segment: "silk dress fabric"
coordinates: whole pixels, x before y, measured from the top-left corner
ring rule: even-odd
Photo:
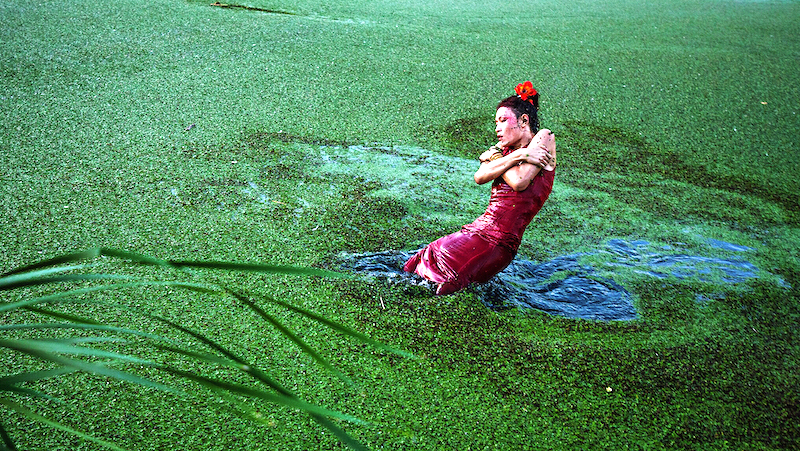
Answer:
[[[485,283],[508,266],[517,253],[524,231],[547,199],[552,189],[555,171],[541,170],[525,190],[516,192],[500,177],[493,182],[489,204],[484,214],[471,223],[463,226],[460,231],[440,238],[422,249],[406,262],[403,269],[407,272],[413,272],[439,285],[436,294],[442,295],[449,294],[464,288],[473,282]]]

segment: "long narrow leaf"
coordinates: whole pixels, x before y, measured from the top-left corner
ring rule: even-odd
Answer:
[[[95,292],[101,292],[129,288],[135,288],[151,286],[158,287],[163,287],[180,288],[203,293],[220,293],[220,288],[208,284],[176,281],[138,281],[138,282],[115,284],[108,284],[71,290],[11,303],[0,304],[0,312],[13,310],[32,305],[44,303],[58,303],[65,302],[88,303],[93,301],[74,299],[74,297]]]
[[[68,282],[87,281],[133,279],[129,276],[110,274],[73,274],[51,277],[41,277],[33,276],[29,273],[15,275],[0,279],[0,291],[29,286],[45,285]]]
[[[23,309],[49,317],[65,320],[71,323],[94,325],[101,325],[102,323],[93,319],[71,314],[51,310],[43,308],[29,306],[31,307],[23,307]]]
[[[14,340],[0,339],[0,347],[4,347],[27,353],[35,352],[39,352],[51,354],[67,354],[125,361],[142,365],[153,366],[154,362],[123,354],[85,347],[75,346],[72,344],[81,343],[107,342],[111,341],[118,342],[124,342],[121,340],[108,337],[86,337],[84,338],[76,338],[64,340]]]
[[[168,263],[179,268],[186,267],[208,269],[215,269],[254,272],[276,274],[315,276],[330,278],[338,278],[353,279],[352,275],[326,270],[319,269],[284,265],[275,265],[251,263],[243,263],[212,261],[197,261],[169,260]]]
[[[82,251],[60,255],[52,258],[46,259],[36,263],[17,268],[3,274],[2,276],[7,276],[36,270],[52,266],[94,259],[103,256],[125,259],[139,263],[145,263],[153,265],[168,265],[165,261],[135,253],[108,248],[99,247]]]
[[[24,373],[22,373],[15,375],[7,376],[0,378],[0,386],[14,385],[20,383],[29,382],[33,382],[70,373],[76,371],[73,369],[61,367],[54,369]]]
[[[14,392],[34,397],[46,399],[59,402],[58,399],[40,392],[30,389],[19,387],[16,384],[27,382],[36,382],[45,379],[73,372],[76,371],[73,369],[60,367],[54,369],[24,373],[0,378],[0,391]]]
[[[226,366],[242,370],[256,377],[261,380],[267,380],[272,381],[265,374],[256,368],[249,366],[242,360],[235,356],[231,355],[236,361],[225,359],[211,355],[178,349],[166,349],[168,350],[201,360]],[[344,443],[356,450],[366,450],[361,443],[354,439],[324,416],[317,413],[309,412],[308,409],[302,409],[307,411],[314,420],[322,426],[327,428]],[[240,411],[233,411],[236,413],[253,421],[262,422],[252,409],[234,399],[224,388],[219,387],[215,390],[221,396],[239,407]],[[288,400],[297,400],[297,396],[283,388],[278,386],[281,399]],[[267,385],[278,385],[271,382]],[[208,386],[210,381],[203,384]],[[261,396],[261,399],[270,400]]]
[[[39,349],[15,345],[14,341],[10,340],[0,340],[0,346],[10,348],[41,359],[78,370],[97,374],[159,390],[185,396],[185,393],[177,389],[145,379],[127,372],[110,368],[103,365],[66,357]]]
[[[263,319],[273,325],[276,329],[293,342],[304,352],[310,356],[316,361],[329,371],[335,375],[341,380],[350,385],[354,385],[352,381],[337,369],[318,353],[312,349],[309,345],[281,323],[274,316],[270,315],[241,293],[230,291],[234,296],[252,310]]]
[[[311,413],[339,419],[353,423],[365,425],[367,423],[357,418],[344,414],[317,406],[303,401],[296,397],[285,396],[280,394],[272,393],[228,382],[210,378],[174,368],[168,367],[160,367],[165,371],[193,380],[215,391],[220,390],[263,400],[288,407]]]
[[[6,386],[0,385],[0,391],[7,392],[15,393],[28,396],[32,398],[40,398],[50,400],[48,401],[62,402],[58,399],[43,393],[30,389],[21,387],[13,386]]]
[[[4,289],[5,286],[12,286],[22,281],[26,281],[32,279],[40,279],[50,277],[56,274],[89,268],[92,265],[74,265],[72,266],[65,266],[53,268],[49,268],[32,271],[27,271],[18,273],[14,273],[0,277],[0,289]]]
[[[343,278],[352,279],[352,275],[325,270],[292,266],[274,265],[254,263],[242,263],[232,262],[210,261],[168,260],[164,260],[151,257],[136,253],[106,248],[101,248],[99,251],[102,255],[119,258],[126,259],[136,263],[169,267],[182,268],[191,268],[214,269],[256,272],[275,274],[318,276],[333,278]]]
[[[44,323],[28,324],[23,324],[1,325],[0,330],[22,330],[31,329],[35,330],[52,329],[66,329],[85,330],[102,331],[129,334],[162,342],[176,344],[173,340],[157,335],[133,329],[105,325],[98,323]]]
[[[52,258],[47,259],[33,264],[20,267],[2,274],[2,277],[25,272],[30,272],[42,268],[69,263],[97,258],[101,255],[100,248],[95,248],[79,252],[66,254]]]
[[[0,398],[0,403],[22,415],[36,421],[50,426],[76,436],[93,442],[107,448],[119,451],[127,451],[126,449],[107,441],[96,438],[90,435],[64,425],[56,421],[47,418],[34,412],[26,407],[7,399]],[[9,447],[14,450],[13,444]],[[9,443],[11,443],[9,437]]]
[[[354,330],[336,322],[328,319],[309,310],[301,308],[287,302],[279,300],[267,295],[259,295],[258,297],[283,307],[291,311],[298,313],[325,325],[344,334],[348,335],[377,348],[385,350],[404,357],[415,358],[413,354],[403,351],[382,343]]]
[[[149,316],[160,321],[195,338],[205,344],[216,350],[232,361],[236,362],[243,368],[247,368],[248,373],[274,390],[286,396],[294,396],[293,393],[271,378],[265,373],[252,365],[223,346],[217,343],[213,340],[203,335],[164,318],[153,315]]]
[[[17,451],[17,449],[11,438],[5,429],[3,427],[1,422],[0,424],[0,439],[2,439],[2,443],[0,443],[0,451]]]
[[[319,415],[311,415],[317,423],[331,431],[337,438],[352,449],[359,451],[366,451],[367,449],[365,446],[353,438],[342,429],[340,428],[329,419]]]

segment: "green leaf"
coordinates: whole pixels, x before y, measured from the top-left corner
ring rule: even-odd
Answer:
[[[63,302],[76,303],[92,303],[96,301],[81,300],[72,298],[82,295],[97,292],[131,288],[147,287],[146,286],[181,288],[202,293],[222,293],[219,288],[208,284],[176,281],[139,281],[137,282],[118,284],[109,284],[83,288],[61,292],[17,302],[4,304],[0,305],[0,312],[7,311],[43,303],[59,303]]]
[[[238,263],[214,261],[192,261],[170,260],[169,264],[181,268],[185,267],[209,269],[214,269],[240,271],[293,275],[316,276],[330,278],[338,278],[353,279],[352,275],[326,270],[292,266],[274,265],[251,263]]]
[[[0,390],[19,393],[35,397],[48,399],[54,401],[59,401],[55,398],[37,391],[25,388],[17,387],[16,384],[27,382],[36,382],[48,378],[70,373],[76,370],[62,367],[52,369],[25,373],[0,378]]]
[[[103,365],[62,356],[34,344],[29,343],[33,340],[27,340],[23,343],[22,340],[0,340],[0,346],[19,351],[37,358],[79,370],[89,372],[140,385],[180,395],[186,395],[182,391],[134,375],[130,373],[110,368]],[[157,366],[151,362],[147,362],[152,366]],[[127,356],[131,359],[135,358]]]
[[[14,385],[20,383],[33,382],[73,372],[76,370],[62,367],[52,369],[18,374],[17,375],[7,376],[0,378],[0,386]]]
[[[313,418],[321,425],[329,430],[341,441],[352,449],[360,451],[366,451],[367,448],[348,434],[327,418],[317,415],[313,415]]]
[[[103,331],[129,334],[164,342],[176,343],[172,340],[161,336],[132,329],[114,326],[110,326],[95,322],[90,323],[50,323],[20,324],[4,325],[0,326],[0,330],[23,330],[30,329],[34,330],[51,329],[64,329],[87,330]]]
[[[2,274],[2,277],[25,272],[30,272],[42,268],[69,263],[97,258],[101,255],[99,247],[75,253],[66,254],[45,260],[29,265],[23,266]]]
[[[107,441],[99,439],[85,433],[69,427],[40,415],[21,405],[8,399],[0,398],[0,403],[22,415],[33,420],[50,426],[76,436],[95,443],[110,449],[120,451],[127,451],[126,449]],[[10,449],[15,449],[10,439],[3,430],[3,440]]]
[[[309,310],[298,307],[284,301],[281,301],[267,295],[261,295],[257,297],[281,306],[289,310],[303,315],[320,323],[324,324],[333,329],[350,336],[379,349],[382,349],[407,358],[416,358],[413,354],[403,351],[382,343],[334,321],[328,319]]]
[[[17,449],[10,437],[0,422],[0,439],[2,439],[2,443],[0,443],[1,447],[0,446],[0,451],[17,451]]]
[[[349,415],[327,409],[305,402],[294,396],[287,396],[275,393],[271,393],[241,385],[210,378],[174,368],[168,367],[161,367],[162,370],[193,380],[215,391],[221,390],[267,401],[273,403],[315,414],[339,419],[353,423],[365,425],[369,423]]]
[[[173,321],[153,315],[149,316],[160,321],[195,338],[201,342],[216,350],[238,365],[249,374],[273,389],[287,396],[294,396],[293,393],[271,378],[265,373],[252,365],[226,348],[207,337],[199,333],[173,322]]]
[[[354,385],[351,379],[347,377],[337,369],[318,353],[311,348],[306,342],[301,339],[273,316],[269,314],[258,306],[251,300],[242,294],[234,291],[230,291],[236,298],[252,310],[263,319],[273,325],[276,329],[293,342],[304,352],[310,356],[321,365],[340,379],[349,385]]]
[[[133,278],[129,276],[110,274],[71,274],[52,277],[46,277],[37,273],[29,273],[17,274],[0,279],[0,291],[29,286],[45,285],[66,282],[88,281],[107,280],[116,280],[129,279]]]

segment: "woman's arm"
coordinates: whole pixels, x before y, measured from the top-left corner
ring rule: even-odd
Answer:
[[[542,167],[538,165],[525,162],[506,171],[502,176],[504,180],[513,190],[518,192],[527,189],[527,188],[536,176],[541,171]]]
[[[534,138],[528,147],[519,149],[504,157],[489,161],[484,160],[474,176],[476,183],[483,184],[502,176],[505,182],[509,184],[514,191],[521,191],[527,188],[530,183],[543,167],[547,167],[551,164],[550,146],[555,151],[552,133],[548,130],[541,130]]]

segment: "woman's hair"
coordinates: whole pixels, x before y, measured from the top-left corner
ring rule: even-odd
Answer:
[[[502,100],[498,105],[497,109],[504,107],[511,109],[517,118],[524,114],[528,114],[530,121],[530,127],[533,134],[537,133],[539,129],[538,107],[539,99],[539,95],[538,93],[526,100],[522,100],[521,96],[514,95]]]

